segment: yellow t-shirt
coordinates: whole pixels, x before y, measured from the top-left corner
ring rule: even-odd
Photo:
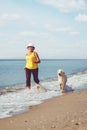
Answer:
[[[33,62],[34,61],[36,61],[36,58],[34,53],[33,51],[31,55],[26,55],[26,68],[31,69],[37,69],[38,68],[38,64]]]

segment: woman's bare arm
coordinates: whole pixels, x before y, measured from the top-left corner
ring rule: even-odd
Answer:
[[[40,59],[38,54],[36,53],[38,52],[34,52],[34,54],[36,58],[35,64],[36,63],[40,63]]]

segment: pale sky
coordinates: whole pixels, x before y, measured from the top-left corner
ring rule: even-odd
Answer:
[[[66,59],[76,59],[74,58],[86,59],[87,57],[87,0],[0,0],[0,59],[7,58],[25,58],[26,48],[27,44],[32,43],[35,45],[37,53],[39,54],[40,58],[45,58]]]

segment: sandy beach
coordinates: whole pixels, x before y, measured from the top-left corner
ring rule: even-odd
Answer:
[[[82,90],[84,91],[77,92],[67,93],[62,96],[57,97],[44,102],[42,104],[31,107],[31,109],[27,112],[22,114],[7,118],[1,119],[0,120],[0,130],[87,130],[87,90]]]

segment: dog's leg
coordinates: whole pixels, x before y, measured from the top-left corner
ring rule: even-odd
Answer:
[[[62,84],[59,84],[61,91],[62,89]]]
[[[66,90],[65,89],[65,83],[63,83],[62,86],[62,92],[63,94]]]

